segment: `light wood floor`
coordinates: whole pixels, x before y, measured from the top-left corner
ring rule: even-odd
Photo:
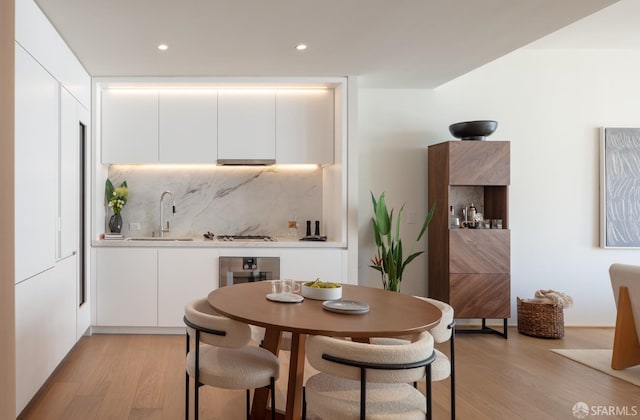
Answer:
[[[510,328],[508,341],[493,335],[456,335],[457,387],[457,410],[459,419],[574,419],[572,408],[576,402],[607,406],[637,406],[640,412],[640,388],[550,352],[550,348],[611,348],[614,330],[603,328],[567,328],[565,337],[559,341],[527,337]],[[184,419],[184,336],[114,335],[93,335],[80,341],[21,415],[19,420],[67,419]],[[244,391],[227,391],[201,387],[201,419],[244,419]],[[449,419],[448,381],[434,383],[434,419]],[[284,404],[287,353],[282,353],[283,368],[277,391],[278,407]]]

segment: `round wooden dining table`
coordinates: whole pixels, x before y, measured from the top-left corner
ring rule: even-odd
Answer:
[[[367,304],[369,308],[368,312],[360,314],[331,312],[323,308],[322,301],[306,298],[300,303],[287,303],[268,300],[266,296],[271,293],[271,285],[269,281],[247,283],[224,287],[212,291],[208,296],[208,302],[218,312],[232,319],[266,328],[263,347],[278,355],[281,332],[287,331],[292,333],[291,350],[287,394],[286,410],[283,417],[280,412],[278,417],[288,419],[297,419],[301,417],[303,383],[305,359],[305,339],[307,334],[343,337],[350,337],[355,340],[365,341],[370,337],[391,337],[411,334],[428,330],[437,324],[441,317],[441,311],[432,304],[412,296],[370,287],[343,284],[342,300],[354,301]],[[255,391],[251,414],[252,419],[265,419],[269,389],[263,388]]]

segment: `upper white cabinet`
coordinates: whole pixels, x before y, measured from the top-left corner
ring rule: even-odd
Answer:
[[[165,163],[215,163],[217,158],[217,91],[205,89],[194,89],[190,91],[182,90],[173,91],[169,90],[161,90],[159,94],[159,161]]]
[[[56,232],[58,177],[58,106],[59,84],[49,73],[16,43],[15,82],[15,269],[15,281],[19,282],[54,266],[56,254]]]
[[[277,163],[287,164],[291,163],[296,164],[334,164],[334,95],[332,89],[303,89],[301,90],[279,90],[276,94],[276,159]]]
[[[129,89],[103,89],[102,94],[101,107],[102,163],[215,163],[217,156],[217,92],[213,90],[194,90],[190,93],[183,90]]]
[[[335,112],[334,88],[305,89],[299,88],[278,89],[236,88],[166,88],[144,87],[118,88],[106,86],[100,89],[102,162],[106,164],[115,163],[209,163],[259,160],[285,164],[334,164]]]
[[[271,90],[262,91],[258,90],[220,90],[218,96],[218,160],[237,159],[248,160],[252,159],[265,160],[275,160],[276,156],[275,135],[275,92]]]
[[[154,163],[158,161],[158,94],[156,90],[136,89],[107,89],[102,91],[101,102],[101,123],[102,163]]]

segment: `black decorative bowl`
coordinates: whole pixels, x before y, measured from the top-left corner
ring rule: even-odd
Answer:
[[[480,120],[478,121],[472,121],[455,123],[449,126],[449,131],[453,136],[462,140],[485,140],[485,137],[490,135],[497,129],[497,122],[490,120]]]

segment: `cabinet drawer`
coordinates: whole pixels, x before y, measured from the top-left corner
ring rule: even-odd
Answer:
[[[510,274],[450,274],[450,304],[454,308],[455,318],[510,318]]]
[[[510,231],[506,229],[458,229],[449,231],[449,242],[450,250],[449,273],[510,273]]]

